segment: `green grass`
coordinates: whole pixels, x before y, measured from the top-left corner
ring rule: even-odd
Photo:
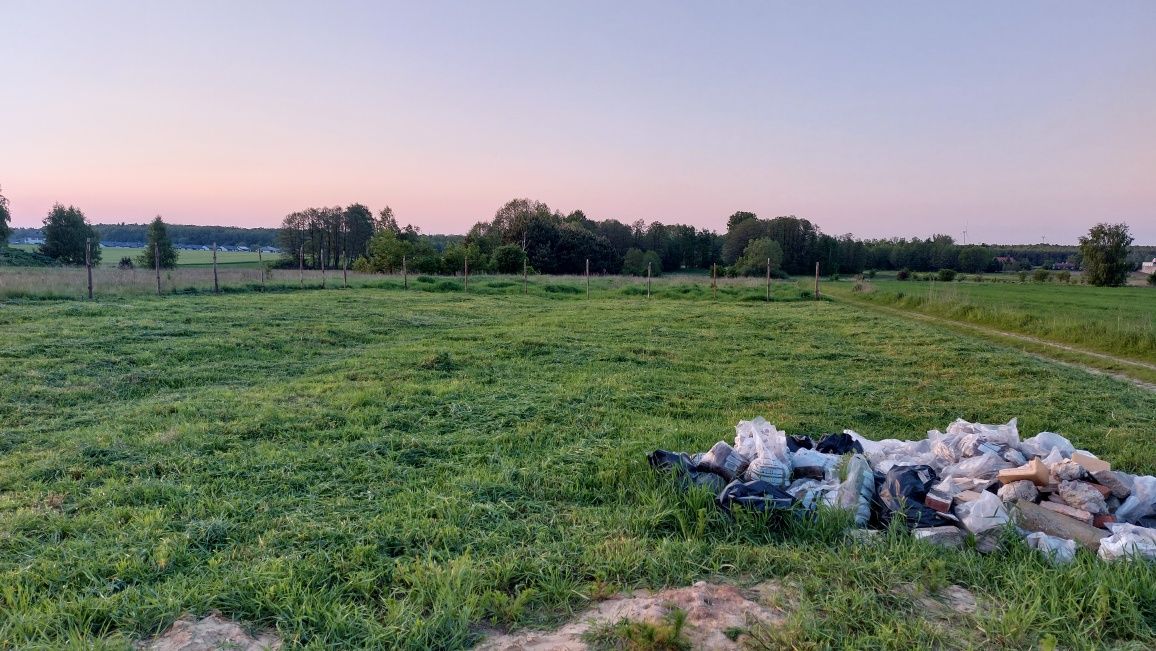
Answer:
[[[247,268],[254,268],[258,266],[259,257],[257,252],[218,251],[218,267]],[[123,257],[130,257],[135,263],[143,251],[143,248],[103,247],[101,251],[101,266],[115,268]],[[178,267],[212,267],[212,251],[178,249]],[[17,244],[11,248],[31,252],[36,251],[40,248],[36,245]],[[262,254],[265,261],[274,262],[279,258],[279,254]]]
[[[889,280],[878,280],[867,283],[872,291],[851,293],[852,282],[827,283],[824,290],[836,295],[958,320],[975,323],[1144,361],[1156,362],[1156,288],[1142,287],[1103,288],[1055,283],[904,282]]]
[[[1018,543],[993,556],[939,550],[892,531],[876,544],[850,543],[834,521],[775,524],[742,514],[732,523],[711,506],[709,495],[680,493],[649,471],[643,455],[657,447],[695,451],[732,436],[735,421],[761,414],[792,433],[820,434],[850,427],[870,437],[921,437],[957,417],[1001,422],[1018,415],[1023,433],[1054,430],[1132,472],[1156,472],[1156,396],[1118,382],[1042,362],[1003,347],[926,325],[831,302],[741,300],[760,289],[742,285],[729,300],[678,300],[680,281],[670,281],[670,296],[648,300],[625,295],[629,284],[588,300],[581,291],[491,287],[492,294],[383,288],[0,304],[0,559],[0,648],[128,648],[129,641],[161,631],[184,612],[216,609],[254,625],[276,628],[291,648],[462,648],[477,641],[482,627],[515,628],[555,625],[611,589],[689,584],[697,579],[782,581],[790,604],[787,628],[751,631],[762,647],[830,648],[1027,648],[1054,637],[1062,648],[1149,647],[1156,643],[1156,564],[1102,563],[1083,553],[1074,565],[1055,569]],[[918,600],[947,584],[964,585],[988,604],[977,615],[938,620]]]

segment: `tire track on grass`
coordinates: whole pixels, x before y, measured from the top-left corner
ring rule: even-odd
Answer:
[[[1122,358],[1054,342],[1023,334],[1005,331],[981,325],[944,318],[913,311],[907,311],[828,294],[835,301],[896,316],[915,319],[930,323],[972,331],[996,340],[1015,340],[1041,346],[1053,348],[1126,366],[1132,366],[1156,372],[1156,364]],[[1057,358],[1035,351],[1019,348],[1022,352],[1038,359],[1081,370],[1092,374],[1105,376],[1129,383],[1139,388],[1156,393],[1156,384],[1132,376],[1120,371],[1106,369]]]

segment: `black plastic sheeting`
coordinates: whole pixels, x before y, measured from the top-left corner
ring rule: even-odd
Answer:
[[[695,464],[692,457],[684,453],[656,450],[648,456],[649,465],[657,471],[672,472],[683,489],[693,485],[706,488],[716,495],[716,504],[728,513],[734,505],[760,512],[791,509],[795,503],[795,499],[782,488],[762,480],[747,482],[736,480],[728,483],[719,475]]]
[[[826,435],[819,441],[814,449],[819,452],[840,455],[852,452],[857,453],[862,453],[863,451],[861,444],[848,434],[844,433],[838,434],[830,434]]]
[[[895,466],[888,471],[878,492],[880,504],[879,517],[881,523],[888,526],[894,518],[901,518],[909,528],[938,526],[946,523],[937,511],[924,505],[924,500],[929,490],[938,478],[932,467],[924,465],[916,466]]]
[[[737,505],[749,510],[760,512],[787,510],[791,509],[796,500],[782,488],[762,480],[757,480],[745,483],[736,480],[727,485],[717,497],[717,502],[720,507],[729,512],[732,507]]]
[[[701,468],[696,465],[691,457],[685,453],[657,450],[648,456],[648,462],[654,470],[673,472],[678,480],[680,486],[684,489],[691,485],[699,486],[706,488],[716,495],[726,486],[727,480],[717,474]]]
[[[792,435],[787,437],[787,444],[788,450],[792,453],[800,449],[814,449],[814,441],[809,436],[803,435]]]

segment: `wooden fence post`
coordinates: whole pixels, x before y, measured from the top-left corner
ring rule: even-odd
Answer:
[[[266,285],[266,279],[265,275],[266,271],[263,264],[262,247],[258,246],[259,267],[262,289],[264,289]]]
[[[154,242],[154,264],[156,277],[157,291],[159,297],[162,293],[160,268],[159,255],[159,243]]]
[[[585,264],[586,288],[587,299],[590,297],[590,267],[589,269],[590,262],[587,257]]]
[[[219,293],[219,281],[218,277],[217,256],[217,245],[215,241],[213,244],[213,271],[214,289],[214,293]]]
[[[87,281],[88,299],[93,300],[93,278],[92,271],[91,248],[91,238],[86,238],[85,251],[85,263],[87,271]]]
[[[344,288],[348,289],[348,275],[349,263],[348,259],[349,257],[347,251],[344,255],[343,278]]]
[[[320,249],[319,253],[321,276],[321,285],[322,289],[326,289],[326,279],[325,256],[325,251],[323,245]]]
[[[468,264],[468,251],[464,261],[463,284],[463,291],[469,292],[468,291],[469,269]]]
[[[299,287],[303,289],[304,283],[304,259],[303,244],[299,248]]]
[[[711,274],[711,282],[712,296],[713,300],[717,300],[717,263],[712,263]]]
[[[408,289],[408,283],[407,262],[407,258],[403,255],[402,265],[403,275],[403,289]]]
[[[820,294],[819,278],[820,268],[820,263],[816,260],[815,271],[815,300],[819,300]]]
[[[767,288],[766,299],[769,303],[771,299],[771,260],[769,257],[767,260],[767,276],[766,274],[767,282]]]
[[[523,294],[528,294],[528,258],[524,258],[523,265]]]
[[[651,264],[652,263],[648,262],[647,269],[647,295],[649,299],[651,296]]]

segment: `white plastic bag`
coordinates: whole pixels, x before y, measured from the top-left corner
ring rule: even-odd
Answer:
[[[871,503],[875,494],[874,475],[867,460],[863,455],[855,454],[848,460],[846,479],[839,485],[835,503],[837,507],[853,511],[856,526],[861,527],[865,526],[870,519],[871,511]]]
[[[1020,446],[1017,424],[1017,419],[1013,418],[1008,423],[1000,425],[993,425],[978,423],[970,423],[959,418],[949,426],[946,433],[950,436],[965,436],[969,434],[977,435],[982,441],[1016,447]]]
[[[1132,482],[1132,493],[1116,511],[1115,515],[1117,519],[1135,524],[1142,518],[1156,513],[1156,476],[1136,476]]]
[[[1033,457],[1047,457],[1055,450],[1062,458],[1070,458],[1075,451],[1074,447],[1069,440],[1062,436],[1051,432],[1042,432],[1035,436],[1024,440],[1020,443],[1019,448],[1029,459]]]
[[[1028,534],[1025,539],[1028,546],[1039,551],[1055,565],[1071,563],[1075,558],[1077,547],[1076,541],[1049,535],[1041,532]]]
[[[961,477],[988,480],[994,480],[1000,470],[1012,468],[1011,464],[999,456],[993,454],[986,453],[965,459],[960,462],[944,468],[941,474],[943,478]]]
[[[977,535],[986,531],[1003,526],[1010,520],[1002,502],[996,494],[984,491],[980,498],[960,504],[955,508],[955,514],[968,531]]]
[[[778,486],[785,486],[790,483],[791,473],[791,459],[786,440],[786,433],[778,430],[760,416],[751,421],[742,421],[736,427],[736,449],[745,455],[747,450],[753,450],[753,455],[744,475],[747,481],[763,480]]]
[[[840,459],[840,455],[821,453],[812,449],[800,448],[791,454],[791,464],[793,469],[798,470],[804,468],[818,468],[822,470],[824,478],[830,478]]]
[[[1156,529],[1146,528],[1124,523],[1109,524],[1112,535],[1101,540],[1098,552],[1099,557],[1104,560],[1125,559],[1143,559],[1156,560]]]
[[[807,510],[815,509],[820,504],[832,505],[835,501],[838,489],[838,480],[831,480],[821,481],[813,479],[802,479],[794,481],[785,491],[796,498],[802,507]]]

